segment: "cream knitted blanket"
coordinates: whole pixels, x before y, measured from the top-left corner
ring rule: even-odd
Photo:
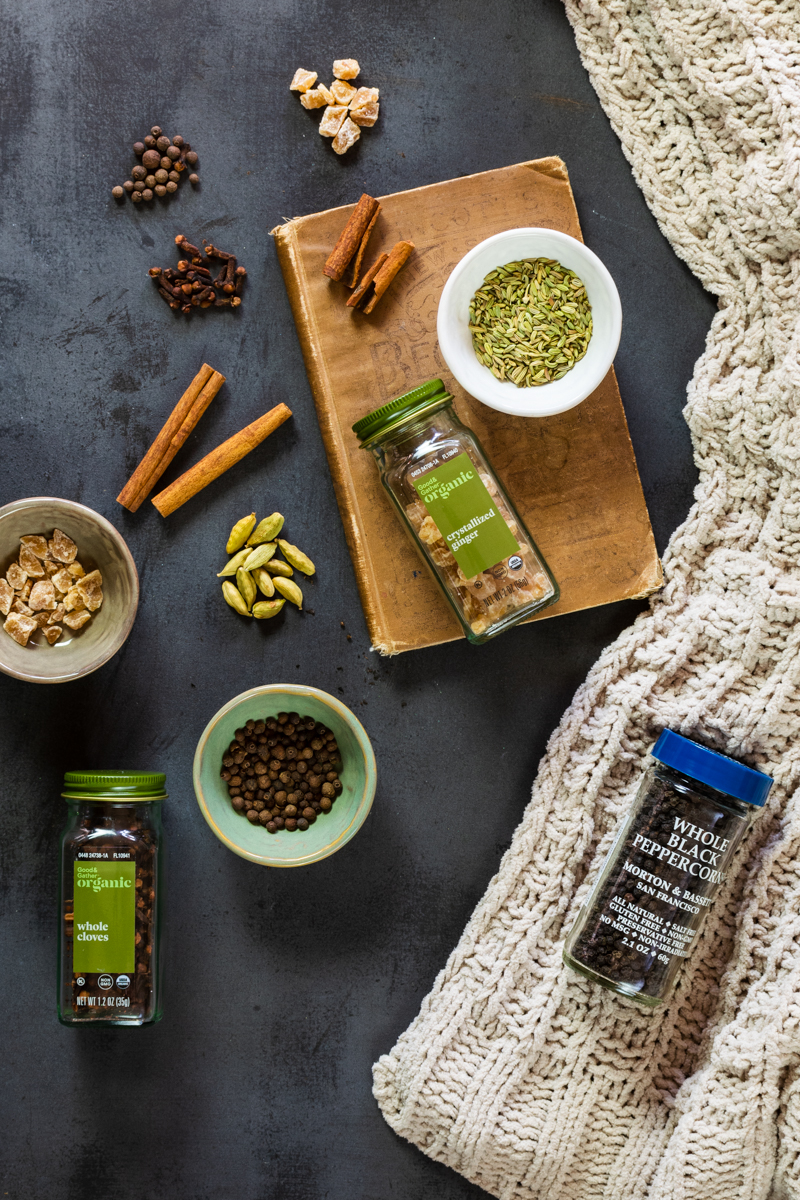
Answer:
[[[800,12],[793,0],[566,0],[580,52],[646,198],[671,244],[720,303],[703,355],[697,364],[686,410],[702,480],[689,519],[674,535],[665,559],[666,587],[646,613],[601,657],[553,736],[513,844],[415,1022],[375,1068],[375,1095],[392,1128],[498,1197],[544,1200],[789,1200],[800,1195],[800,816],[796,792],[800,762],[800,488],[799,484],[800,312]],[[561,966],[562,940],[635,792],[649,747],[664,726],[701,739],[771,773],[777,781],[669,1005],[651,1014],[592,985]]]

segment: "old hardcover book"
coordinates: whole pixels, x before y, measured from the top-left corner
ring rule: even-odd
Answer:
[[[372,455],[360,449],[350,426],[367,412],[432,377],[441,376],[454,395],[456,412],[477,434],[561,586],[561,600],[534,620],[653,593],[661,584],[662,574],[614,372],[581,404],[567,413],[543,419],[516,418],[491,410],[467,395],[451,377],[439,353],[436,334],[437,303],[450,271],[469,249],[490,235],[519,226],[547,226],[582,237],[566,168],[559,158],[546,158],[386,196],[366,254],[367,263],[398,240],[412,240],[417,249],[371,316],[346,307],[349,288],[322,275],[322,267],[353,209],[348,206],[294,219],[272,230],[297,328],[373,646],[381,654],[393,654],[461,638],[462,629],[400,523],[382,487]]]

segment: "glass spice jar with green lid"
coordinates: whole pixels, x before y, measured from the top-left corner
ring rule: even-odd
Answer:
[[[363,448],[373,452],[384,485],[401,519],[473,644],[480,644],[558,601],[559,587],[525,525],[494,472],[476,435],[457,418],[451,396],[441,379],[434,379],[378,408],[352,426]]]
[[[63,796],[69,807],[68,821],[61,838],[58,988],[57,1001],[59,1021],[69,1025],[147,1025],[161,1018],[161,959],[160,944],[162,864],[161,802],[165,799],[165,774],[120,770],[66,772]]]

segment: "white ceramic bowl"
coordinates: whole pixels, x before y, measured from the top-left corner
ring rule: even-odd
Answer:
[[[104,598],[102,606],[81,630],[74,632],[65,626],[62,638],[52,647],[42,640],[40,645],[38,630],[24,648],[1,628],[4,618],[0,615],[0,671],[22,680],[39,683],[57,683],[77,679],[96,670],[112,657],[126,640],[136,615],[139,591],[137,569],[122,535],[102,516],[84,505],[58,498],[32,496],[0,507],[0,575],[4,573],[19,553],[19,537],[35,534],[51,536],[54,528],[58,528],[73,540],[78,548],[78,560],[88,569],[99,569],[102,575]]]
[[[437,332],[442,354],[452,374],[467,393],[492,408],[516,416],[543,417],[563,412],[577,405],[597,388],[610,368],[618,348],[621,332],[621,304],[613,279],[599,258],[582,243],[564,233],[544,228],[519,228],[494,235],[474,247],[454,268],[444,287],[438,307]],[[584,283],[592,309],[593,331],[586,355],[561,379],[538,387],[520,388],[509,381],[500,381],[476,357],[469,328],[469,303],[487,274],[499,266],[522,259],[539,257],[553,258],[577,274]]]

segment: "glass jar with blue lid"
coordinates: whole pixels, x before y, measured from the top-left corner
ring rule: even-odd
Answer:
[[[565,942],[564,963],[598,984],[652,1007],[661,1004],[670,992],[681,965],[696,945],[703,920],[727,878],[737,849],[752,820],[765,803],[773,781],[769,776],[671,731],[663,731],[651,752],[654,762],[647,770],[631,809]]]

